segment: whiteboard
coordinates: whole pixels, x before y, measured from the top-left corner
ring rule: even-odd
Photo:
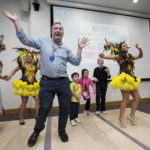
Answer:
[[[68,63],[68,76],[70,77],[73,72],[78,72],[81,76],[81,71],[84,67],[89,70],[89,77],[93,77],[94,68],[98,66],[97,62],[98,54],[104,50],[103,47],[105,43],[105,37],[109,41],[116,42],[118,43],[125,40],[130,48],[129,51],[134,56],[139,54],[139,50],[134,47],[137,42],[142,47],[144,54],[143,58],[135,61],[135,68],[134,72],[136,76],[143,78],[150,78],[149,60],[150,52],[149,46],[150,40],[150,33],[149,20],[147,19],[127,16],[108,13],[94,11],[63,7],[53,6],[53,16],[54,22],[60,21],[64,27],[64,32],[63,43],[71,49],[73,54],[77,54],[78,44],[78,39],[86,35],[89,39],[89,45],[83,49],[82,56],[82,60],[80,66],[74,66]],[[119,75],[119,67],[116,61],[110,60],[105,60],[104,63],[110,70],[112,76]],[[104,54],[109,55],[109,51]]]

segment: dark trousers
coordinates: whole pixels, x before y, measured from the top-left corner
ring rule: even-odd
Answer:
[[[90,109],[90,99],[86,99],[85,102],[86,100],[85,109],[85,110],[89,111]]]
[[[96,84],[96,111],[105,111],[106,110],[105,105],[105,99],[106,101],[105,96],[106,98],[107,84],[105,83],[103,84]],[[101,99],[101,103],[100,101]]]
[[[85,110],[89,111],[90,109],[90,99],[86,99],[82,94],[84,100],[86,101],[85,108]]]
[[[70,82],[68,78],[52,79],[48,79],[42,78],[40,82],[40,90],[39,92],[40,106],[37,117],[36,123],[34,129],[34,130],[39,132],[44,129],[45,125],[44,124],[51,108],[53,103],[53,100],[56,93],[58,97],[59,107],[59,114],[58,129],[58,133],[60,134],[65,132],[66,125],[69,113],[70,113],[70,101],[72,94],[70,88]]]
[[[70,115],[70,120],[72,120],[76,118],[78,118],[79,108],[79,104],[81,103],[77,102],[71,102],[71,106]]]

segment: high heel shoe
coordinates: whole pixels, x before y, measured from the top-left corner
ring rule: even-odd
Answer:
[[[119,124],[121,128],[126,128],[126,126],[124,122],[124,118],[123,117],[119,117]]]
[[[131,125],[136,126],[137,125],[135,121],[135,117],[130,115],[127,117],[128,122],[129,120],[131,124]]]

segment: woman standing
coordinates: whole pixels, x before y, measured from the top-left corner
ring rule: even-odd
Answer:
[[[18,58],[17,59],[18,65],[15,69],[14,68],[10,74],[3,77],[4,80],[9,81],[15,73],[19,70],[23,71],[22,72],[22,76],[20,80],[14,80],[13,83],[14,90],[13,90],[16,95],[20,95],[22,100],[22,102],[20,106],[19,117],[20,117],[19,119],[20,125],[24,125],[25,123],[23,117],[24,111],[26,107],[26,105],[28,101],[29,96],[33,96],[33,97],[35,101],[36,114],[36,116],[38,111],[39,105],[39,100],[38,96],[39,88],[39,81],[36,80],[35,76],[37,71],[40,67],[40,61],[39,57],[38,57],[32,52],[31,52],[28,50],[23,49],[23,52],[20,48],[20,54]]]
[[[132,106],[130,115],[126,118],[131,122],[131,124],[135,126],[136,125],[135,118],[135,112],[139,103],[140,99],[140,97],[138,89],[138,85],[140,81],[140,78],[134,76],[133,70],[134,68],[134,61],[143,57],[143,52],[141,47],[140,47],[137,43],[135,47],[139,50],[139,54],[138,56],[134,56],[129,53],[128,51],[129,47],[128,46],[125,42],[121,42],[120,44],[113,44],[110,42],[111,43],[106,42],[108,43],[104,46],[105,50],[106,50],[110,49],[112,54],[107,56],[105,56],[102,52],[99,56],[104,59],[109,59],[116,60],[118,63],[120,67],[120,74],[119,76],[115,76],[110,84],[111,87],[115,89],[118,88],[120,88],[122,96],[122,101],[120,107],[120,114],[119,119],[120,127],[125,128],[126,128],[126,126],[124,122],[124,115],[127,103],[128,103],[129,99],[129,95],[131,95],[133,98]]]

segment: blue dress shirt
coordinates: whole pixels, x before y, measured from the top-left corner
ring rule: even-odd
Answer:
[[[34,38],[27,36],[23,30],[23,28],[16,33],[17,36],[23,44],[40,50],[40,57],[41,61],[40,68],[40,74],[51,78],[64,77],[68,77],[67,72],[67,62],[69,62],[74,65],[78,66],[79,65],[81,60],[79,56],[74,56],[70,50],[62,43],[56,43],[49,37],[38,38]],[[55,58],[52,62],[49,57],[52,55],[56,56],[55,57]],[[53,49],[55,48],[58,47],[58,48],[53,54]]]

